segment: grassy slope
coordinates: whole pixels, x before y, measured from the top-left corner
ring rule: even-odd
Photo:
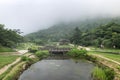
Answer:
[[[18,58],[18,56],[12,55],[0,55],[0,68],[1,68],[6,65],[13,62],[14,61]]]
[[[113,52],[117,53],[120,52],[120,49],[111,49],[105,48],[103,49],[99,48],[89,47],[92,51],[96,51],[107,52]]]
[[[13,49],[6,47],[0,46],[0,68],[1,68],[7,64],[11,63],[17,59],[18,57],[19,56],[12,55],[9,53],[3,53],[6,52],[12,52],[10,53],[15,52]]]
[[[0,52],[14,52],[14,50],[10,48],[6,47],[4,47],[0,46]]]
[[[27,49],[33,47],[34,47],[38,46],[34,43],[28,43],[30,42],[26,43],[22,43],[18,44],[17,49],[19,50],[21,50],[24,49],[22,50]]]
[[[98,54],[108,58],[116,61],[120,62],[120,55],[107,53],[103,52],[98,52],[90,51],[92,52],[88,52],[88,54]]]

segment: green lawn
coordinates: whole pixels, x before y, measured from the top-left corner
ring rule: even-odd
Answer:
[[[98,54],[108,58],[116,61],[120,62],[120,55],[107,53],[100,52],[96,52],[92,51],[87,53],[90,54]]]
[[[0,68],[1,68],[7,64],[11,63],[17,59],[19,57],[15,55],[0,55]]]

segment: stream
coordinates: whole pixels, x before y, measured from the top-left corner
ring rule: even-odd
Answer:
[[[92,70],[94,67],[95,66],[91,63],[87,61],[81,60],[80,60],[77,62],[75,62],[75,61],[71,59],[66,59],[68,60],[43,60],[36,63],[32,65],[31,66],[31,67],[27,69],[27,70],[22,73],[18,80],[92,80],[91,78],[91,74]]]

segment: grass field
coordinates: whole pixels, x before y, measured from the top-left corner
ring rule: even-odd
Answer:
[[[93,51],[97,51],[106,52],[110,52],[119,53],[120,51],[120,49],[113,49],[103,48],[105,49],[100,48],[88,47]]]
[[[116,61],[120,62],[120,55],[118,54],[114,54],[101,52],[90,51],[90,52],[87,53],[90,54],[98,54],[108,58]]]
[[[4,67],[6,65],[11,63],[17,59],[19,57],[15,55],[0,55],[0,68]]]
[[[5,47],[0,46],[0,52],[15,52],[13,49]]]
[[[19,50],[21,50],[24,49],[22,50],[27,49],[33,47],[37,47],[35,46],[39,47],[34,43],[28,43],[30,42],[26,43],[22,43],[18,44],[17,49]]]
[[[0,68],[4,67],[6,65],[11,63],[17,59],[19,57],[16,55],[12,55],[16,53],[13,49],[6,47],[0,46]]]

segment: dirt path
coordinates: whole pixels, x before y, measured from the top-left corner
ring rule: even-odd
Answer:
[[[7,65],[0,69],[0,75],[6,71],[12,66],[19,62],[21,59],[20,57],[18,58],[13,62],[12,63]],[[28,52],[28,50],[19,50],[18,52],[19,54],[17,55],[22,55]]]
[[[19,54],[17,55],[22,55],[28,52],[28,50],[19,50],[18,52]]]
[[[99,57],[112,62],[117,64],[120,65],[120,62],[118,62],[114,60],[107,58],[101,55],[95,54],[93,54],[94,56]]]
[[[98,61],[104,65],[108,66],[109,67],[115,71],[116,75],[114,80],[120,80],[120,72],[117,68],[119,65],[120,67],[120,63],[116,61],[105,57],[101,55],[95,54],[91,54],[96,57],[100,58],[102,58]]]
[[[13,65],[19,62],[21,58],[17,58],[19,59],[15,59],[17,60],[12,63],[7,65],[0,69],[0,75],[6,71],[7,71],[7,69],[11,67]]]

